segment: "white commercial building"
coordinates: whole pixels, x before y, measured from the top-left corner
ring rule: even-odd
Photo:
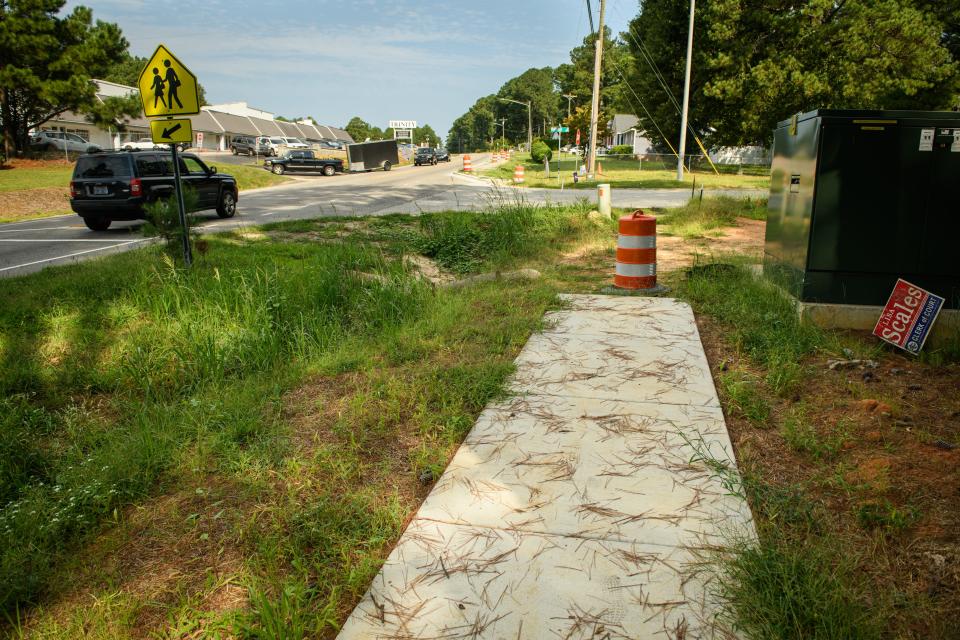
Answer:
[[[203,106],[199,114],[190,117],[194,134],[193,148],[209,151],[228,151],[233,137],[237,135],[294,137],[309,141],[336,140],[348,143],[354,142],[351,136],[344,130],[307,121],[289,122],[275,119],[275,114],[249,106],[246,102],[234,102],[217,105]],[[92,145],[105,149],[122,149],[126,143],[150,138],[149,121],[142,117],[127,119],[106,131],[91,123],[79,114],[67,111],[41,125],[38,129],[68,132],[78,135]],[[97,86],[96,99],[102,101],[109,97],[120,97],[137,92],[136,88],[100,80],[94,80]]]

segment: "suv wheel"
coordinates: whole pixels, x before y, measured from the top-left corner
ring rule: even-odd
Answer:
[[[98,216],[83,217],[85,225],[91,230],[96,231],[105,231],[111,226],[111,219]]]
[[[285,172],[285,167],[281,164],[274,164],[272,170],[273,173],[277,175],[281,175]]]
[[[334,176],[336,172],[335,166],[331,165],[324,166],[322,171],[323,175],[328,176]]]
[[[231,152],[234,156],[238,155],[238,153],[237,148],[232,146],[231,148]]]
[[[236,209],[237,203],[235,194],[230,189],[225,189],[222,193],[216,210],[219,217],[224,218],[232,218],[236,213]]]

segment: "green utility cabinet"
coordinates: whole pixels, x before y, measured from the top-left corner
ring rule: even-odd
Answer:
[[[775,131],[763,271],[801,301],[884,306],[899,277],[946,298],[946,308],[960,309],[960,112],[816,110],[780,122]]]

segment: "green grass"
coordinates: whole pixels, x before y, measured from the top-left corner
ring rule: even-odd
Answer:
[[[756,220],[766,220],[767,202],[766,198],[734,198],[727,196],[707,196],[692,198],[685,206],[658,211],[658,232],[667,235],[679,236],[685,239],[702,238],[720,229],[735,225],[738,217]]]
[[[61,187],[67,190],[73,170],[73,166],[50,166],[52,167],[8,168],[0,170],[0,192],[28,190],[53,187]]]
[[[572,175],[576,167],[584,164],[565,153],[562,160],[557,159],[556,152],[550,164],[551,176],[548,180],[542,163],[534,163],[527,153],[516,154],[512,160],[482,171],[482,175],[512,182],[514,167],[521,163],[525,169],[525,186],[534,187],[559,188],[562,183],[558,176],[562,176],[563,188],[594,189],[601,183],[610,183],[613,187],[628,188],[693,188],[695,179],[697,187],[702,186],[707,189],[728,188],[755,189],[769,189],[769,176],[741,175],[723,173],[716,175],[710,170],[687,172],[683,181],[676,181],[676,170],[663,169],[661,162],[644,163],[632,160],[597,158],[604,173],[591,181],[584,179],[574,184]]]
[[[824,398],[817,384],[825,359],[841,355],[846,348],[858,357],[873,348],[871,342],[801,323],[791,300],[780,289],[751,273],[744,261],[729,257],[726,261],[697,265],[673,282],[677,295],[691,302],[701,319],[708,321],[735,366],[721,369],[716,378],[737,450],[737,470],[714,458],[694,442],[695,459],[704,460],[731,493],[749,500],[759,538],[739,541],[715,556],[717,571],[716,591],[726,604],[724,618],[745,637],[763,639],[937,637],[950,628],[944,611],[952,610],[948,594],[935,594],[903,584],[904,549],[913,543],[907,532],[922,518],[913,503],[919,497],[894,490],[889,493],[859,486],[849,474],[867,460],[891,454],[879,444],[864,443],[863,430],[879,428],[874,424],[864,425],[857,412],[849,413],[843,392]],[[908,472],[903,485],[917,487]]]
[[[284,176],[278,176],[260,167],[254,166],[227,164],[216,165],[218,172],[234,176],[237,181],[240,191],[272,186],[291,182],[291,178]]]
[[[0,282],[0,374],[0,609],[30,616],[24,635],[71,637],[88,633],[105,637],[145,635],[144,629],[232,629],[248,637],[329,636],[366,588],[420,498],[422,473],[438,475],[487,402],[501,393],[516,354],[556,298],[549,281],[488,284],[452,290],[432,288],[404,266],[403,253],[431,246],[442,256],[464,236],[454,214],[376,218],[340,242],[316,242],[314,234],[331,227],[347,232],[343,221],[300,221],[206,238],[209,246],[189,272],[178,268],[155,247]],[[451,258],[448,265],[463,272],[508,268],[529,254],[549,263],[564,244],[603,233],[586,220],[586,207],[544,210],[517,205],[486,213],[465,259]],[[145,595],[126,585],[123,565],[142,543],[151,554],[162,552],[171,539],[181,540],[195,554],[239,553],[243,561],[232,578],[249,596],[249,607],[211,616],[201,604],[225,577],[185,572],[168,595]],[[57,602],[76,593],[92,604],[65,608]],[[163,504],[185,505],[167,514]]]

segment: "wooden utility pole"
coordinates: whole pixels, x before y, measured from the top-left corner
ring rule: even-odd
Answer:
[[[591,112],[590,143],[587,167],[587,173],[590,175],[594,174],[596,159],[597,134],[599,115],[600,93],[600,79],[601,75],[604,33],[605,0],[600,0],[600,9],[596,43],[595,44],[595,57],[593,91]]]

